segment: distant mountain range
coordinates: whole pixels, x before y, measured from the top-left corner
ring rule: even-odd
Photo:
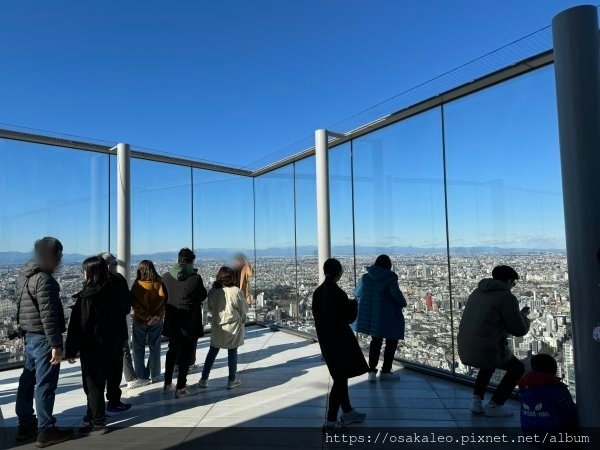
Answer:
[[[381,246],[356,246],[356,255],[376,255],[385,253],[392,255],[428,255],[445,253],[446,248],[426,248],[393,246],[389,247]],[[530,253],[565,253],[564,249],[501,248],[496,247],[450,247],[451,254],[467,255],[472,254],[499,254],[504,255]],[[199,259],[231,259],[239,250],[213,248],[211,249],[196,249],[195,253]],[[0,264],[21,264],[32,258],[32,252],[0,252]],[[279,247],[275,248],[259,249],[255,252],[257,257],[293,257],[295,252],[293,247]],[[138,261],[144,259],[150,259],[156,261],[174,260],[177,256],[177,251],[167,251],[148,254],[132,254],[132,261]],[[297,251],[297,256],[317,256],[317,246],[298,246]],[[331,249],[334,255],[349,256],[353,254],[353,246],[335,246]],[[76,263],[82,261],[90,255],[75,254],[63,254],[63,263]],[[254,251],[249,249],[240,250],[249,257],[253,257]]]

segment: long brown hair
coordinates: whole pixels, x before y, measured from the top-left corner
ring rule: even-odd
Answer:
[[[213,288],[217,288],[230,287],[235,286],[235,274],[234,270],[229,267],[224,266],[219,269],[217,274],[215,282],[213,284]]]
[[[147,281],[156,281],[160,279],[160,277],[158,274],[152,261],[148,260],[141,260],[138,266],[136,280]]]

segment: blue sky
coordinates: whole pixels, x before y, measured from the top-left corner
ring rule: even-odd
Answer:
[[[44,3],[24,0],[1,2],[0,49],[3,61],[0,73],[0,122],[117,142],[121,141],[166,152],[239,165],[250,165],[271,153],[393,95],[549,24],[554,14],[581,1],[488,1],[482,9],[480,1],[274,1],[170,2],[148,1],[60,2]],[[450,214],[452,237],[466,245],[502,242],[512,245],[559,247],[563,245],[558,158],[552,88],[551,71],[460,103],[446,110],[449,181],[469,181],[471,187],[449,187],[449,205],[467,203],[472,206]],[[28,242],[41,233],[62,233],[75,251],[86,253],[108,244],[108,163],[93,162],[93,155],[74,156],[67,150],[55,173],[46,149],[1,141],[0,224],[0,251],[28,249]],[[390,164],[370,176],[384,175],[383,191],[356,183],[357,211],[368,220],[357,219],[357,243],[435,245],[445,238],[438,227],[440,160],[436,131],[429,133],[425,143],[407,125],[381,133]],[[139,193],[138,217],[134,219],[134,252],[171,250],[190,233],[191,197],[176,170],[140,165],[134,172],[134,185],[153,194]],[[204,179],[209,187],[202,213],[230,203],[233,195],[243,223],[248,224],[250,184],[208,175],[194,179],[200,190]],[[232,240],[236,227],[221,217],[200,225],[210,214],[194,213],[194,229],[205,247],[252,245],[252,232]],[[294,218],[288,202],[257,217],[257,244],[289,243]],[[297,197],[298,243],[315,241],[309,181]],[[333,231],[340,244],[351,242],[347,225],[349,185],[341,181],[336,186],[342,219],[333,218],[342,228]],[[423,145],[431,157],[415,161],[410,175],[430,180],[425,186],[408,185],[402,171],[389,173],[391,167],[403,161],[409,169],[413,149]],[[503,178],[504,218],[498,226],[498,213],[490,210],[490,181]],[[371,142],[355,143],[356,157],[369,159]],[[437,131],[435,112],[414,123]],[[287,198],[292,190],[289,182],[276,188],[275,198]],[[393,212],[369,211],[376,201],[394,205]],[[24,187],[22,179],[36,160],[35,178],[25,178],[31,187]],[[501,149],[510,150],[502,162],[495,157]],[[162,208],[169,220],[156,219]],[[101,237],[87,238],[87,228]]]

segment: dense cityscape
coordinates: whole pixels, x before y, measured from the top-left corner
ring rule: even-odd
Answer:
[[[452,255],[451,294],[448,279],[448,262],[445,254],[410,255],[396,255],[392,257],[400,286],[409,304],[404,311],[406,322],[406,336],[397,349],[398,358],[469,376],[474,376],[475,369],[463,365],[455,353],[453,338],[456,334],[466,300],[481,278],[489,277],[492,267],[500,263],[514,266],[521,277],[513,291],[522,306],[530,306],[532,323],[530,331],[525,337],[509,339],[516,357],[524,359],[540,352],[550,352],[558,357],[560,375],[573,391],[575,387],[566,255],[564,252],[534,252],[517,254],[468,254]],[[254,283],[254,302],[248,313],[248,320],[295,328],[306,333],[315,333],[311,307],[312,294],[318,283],[317,256],[304,256],[297,259],[286,257],[263,257],[256,260]],[[10,340],[8,336],[15,328],[16,310],[14,286],[20,265],[0,265],[0,366],[22,360],[22,343],[20,339]],[[72,296],[82,287],[81,264],[69,263],[63,265],[55,275],[61,287],[61,296],[67,321],[73,301]],[[352,298],[355,285],[354,256],[338,256],[346,270],[339,284]],[[199,262],[198,267],[207,287],[211,286],[219,267],[231,261],[213,259]],[[374,256],[358,255],[356,259],[356,277],[359,278],[374,261]],[[159,273],[167,272],[173,261],[154,261]],[[369,337],[358,335],[362,346],[369,346]],[[205,324],[209,324],[210,317],[205,313]],[[135,270],[130,277],[135,279]]]

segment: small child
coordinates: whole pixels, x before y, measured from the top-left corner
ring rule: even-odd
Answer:
[[[567,387],[557,376],[557,364],[555,359],[547,354],[538,354],[531,358],[532,371],[526,374],[518,383],[521,396],[521,427],[524,434],[529,434],[542,431],[575,431],[577,427],[576,407],[572,397]]]

